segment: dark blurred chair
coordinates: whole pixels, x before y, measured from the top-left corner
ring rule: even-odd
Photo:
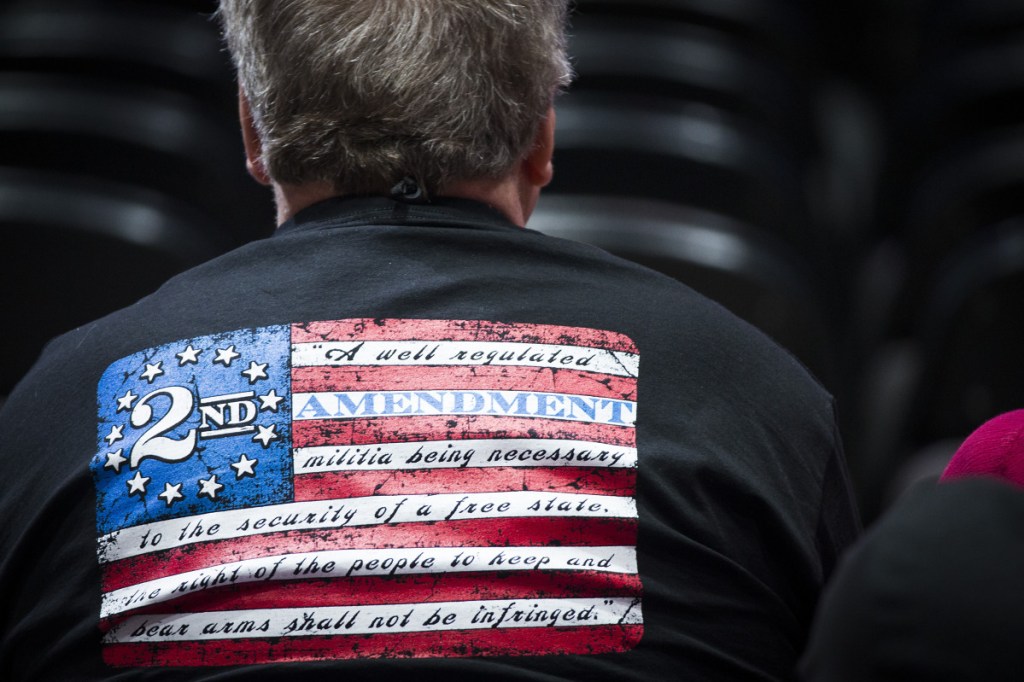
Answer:
[[[964,138],[931,166],[912,184],[907,193],[902,231],[912,259],[934,272],[940,262],[960,247],[974,235],[991,225],[1011,217],[1024,214],[1024,125],[1013,128],[980,133]]]
[[[588,196],[567,196],[550,193],[542,196],[528,227],[550,235],[593,244],[619,256],[647,266],[675,278],[716,301],[766,333],[796,355],[833,391],[839,392],[834,333],[835,324],[812,275],[799,255],[783,242],[767,233],[728,217],[699,209],[649,200]]]
[[[1024,406],[1024,364],[1019,356],[1024,340],[1024,218],[1017,218],[979,230],[948,256],[920,301],[910,334],[879,349],[862,392],[866,437],[862,477],[865,490],[865,511],[877,512],[886,499],[886,492],[894,477],[899,477],[925,453],[939,445],[961,440],[980,424],[994,415]]]
[[[924,351],[925,365],[909,438],[917,444],[941,437],[961,437],[995,414],[1024,406],[1024,364],[1021,360],[1021,350],[1024,346],[1024,217],[1016,219],[982,230],[959,252],[949,257],[923,306],[919,325]]]
[[[806,254],[820,255],[827,243],[827,235],[811,228],[807,200],[807,189],[800,156],[763,129],[718,107],[700,103],[679,103],[666,99],[636,96],[626,107],[618,98],[602,93],[579,92],[566,95],[557,104],[555,176],[550,188],[551,192],[647,198],[689,205],[713,211],[775,231]]]
[[[915,312],[949,259],[989,226],[1024,214],[1024,127],[998,129],[960,138],[917,175],[906,178],[900,189],[900,198],[889,204],[891,228],[885,239],[880,241],[865,277],[888,278],[887,289],[873,292],[864,306],[871,318],[862,320],[862,334],[876,341],[911,334]],[[887,267],[888,272],[880,275],[875,271]],[[887,258],[888,264],[880,265]]]
[[[54,336],[131,303],[156,289],[168,277],[217,255],[222,249],[213,239],[216,232],[201,215],[164,196],[137,188],[79,176],[0,167],[0,232],[5,243],[0,251],[0,295],[8,330],[4,337],[4,362],[0,364],[0,395],[6,395],[36,358],[44,343]]]
[[[818,50],[820,35],[814,26],[813,13],[814,3],[797,0],[576,0],[576,14],[582,17],[597,16],[609,16],[617,20],[650,19],[680,22],[720,29],[774,56],[784,58],[793,66],[807,65],[807,56]]]
[[[943,258],[961,246],[974,232],[1012,216],[1024,214],[1024,45],[1024,5],[1014,0],[980,0],[974,3],[936,0],[917,6],[917,62],[915,70],[887,104],[888,143],[886,164],[878,179],[876,238],[880,250],[897,256],[893,291],[889,292],[890,301],[874,308],[891,306],[882,327],[873,336],[908,333],[909,310],[915,307]]]
[[[182,198],[209,215],[232,245],[268,234],[274,225],[270,192],[256,185],[246,174],[237,117],[237,88],[229,58],[222,46],[218,26],[211,16],[217,5],[211,0],[155,0],[143,3],[126,0],[9,0],[0,10],[0,147],[0,163],[35,168],[73,168],[79,172],[137,184]]]
[[[119,0],[9,0],[0,12],[0,69],[101,77],[113,80],[124,86],[140,85],[186,93],[207,105],[229,115],[233,115],[235,91],[230,60],[222,47],[217,24],[199,9],[199,3]]]
[[[935,0],[918,7],[917,64],[902,88],[889,103],[887,161],[879,179],[877,244],[862,272],[854,329],[864,342],[865,378],[859,399],[863,498],[866,514],[877,513],[917,471],[933,474],[950,447],[1001,406],[1016,407],[1003,381],[1016,382],[1021,378],[1002,366],[1009,361],[1003,341],[1018,338],[1011,329],[991,320],[977,327],[975,318],[997,309],[1011,320],[1018,314],[1009,306],[1023,294],[1020,276],[997,274],[1014,251],[1016,224],[1024,213],[1024,9],[1020,3],[989,0],[969,3]]]
[[[152,189],[193,205],[197,211],[207,215],[228,246],[271,233],[273,229],[272,197],[247,176],[238,125],[215,117],[186,95],[157,89],[125,88],[115,81],[64,75],[0,72],[0,164],[47,170],[68,170]]]
[[[577,74],[572,92],[600,92],[616,98],[626,106],[637,96],[656,96],[680,102],[702,102],[760,122],[803,153],[810,154],[816,151],[817,143],[814,119],[814,81],[806,77],[804,70],[791,69],[782,59],[772,58],[750,43],[726,31],[690,23],[641,19],[623,21],[619,18],[599,15],[591,17],[584,13],[574,19],[570,48]]]
[[[940,168],[948,174],[952,168],[961,163],[977,164],[990,162],[965,157],[986,153],[990,158],[999,155],[993,148],[1002,143],[1000,136],[1014,137],[1024,121],[1024,33],[1018,33],[966,48],[956,43],[941,53],[924,58],[902,92],[892,100],[887,124],[890,138],[886,171],[880,178],[880,227],[886,231],[902,231],[906,221],[903,211],[910,191],[915,190],[922,179],[935,174]]]
[[[950,49],[990,43],[1012,33],[1019,33],[1024,27],[1024,6],[1017,0],[930,0],[916,4],[920,17],[921,51],[926,60],[935,54],[940,54]]]

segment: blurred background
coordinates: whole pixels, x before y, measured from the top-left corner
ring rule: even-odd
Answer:
[[[556,175],[529,226],[543,232],[593,243],[681,279],[758,326],[799,357],[837,398],[847,453],[865,521],[870,522],[913,480],[937,475],[961,440],[991,416],[1024,406],[1024,367],[1016,355],[1024,334],[1024,0],[576,0],[571,33],[577,80],[559,102]],[[10,392],[49,338],[139,299],[175,273],[273,230],[271,196],[247,177],[236,119],[235,87],[208,0],[7,0],[0,12],[0,292],[7,329],[0,372],[0,399]]]

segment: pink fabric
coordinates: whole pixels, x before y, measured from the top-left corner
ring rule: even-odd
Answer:
[[[993,476],[1024,487],[1024,408],[999,415],[981,425],[963,442],[951,459],[940,478],[941,481],[972,476]]]

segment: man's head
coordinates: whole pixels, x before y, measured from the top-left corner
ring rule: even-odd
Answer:
[[[466,180],[496,180],[507,175],[530,150],[555,94],[569,83],[571,71],[566,54],[565,25],[568,0],[221,0],[220,15],[259,146],[259,161],[274,183],[297,186],[326,183],[338,194],[385,194],[404,177],[412,177],[429,195],[443,194],[448,186]]]

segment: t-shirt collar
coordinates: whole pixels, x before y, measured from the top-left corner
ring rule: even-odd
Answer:
[[[299,211],[290,219],[279,226],[275,234],[283,234],[328,228],[383,225],[394,226],[464,227],[477,229],[518,230],[523,229],[513,223],[498,210],[486,204],[468,199],[448,197],[439,197],[428,203],[410,203],[387,197],[335,197],[314,204]]]

